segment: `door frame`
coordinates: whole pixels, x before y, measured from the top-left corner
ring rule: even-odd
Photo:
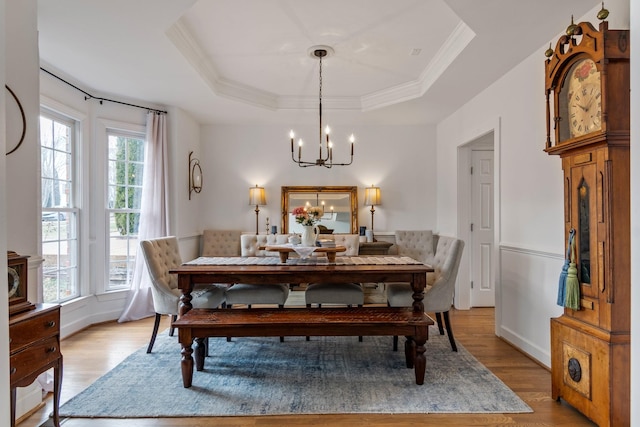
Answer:
[[[500,240],[500,140],[500,121],[499,119],[482,132],[478,133],[459,146],[457,152],[457,164],[458,168],[457,175],[457,233],[459,238],[466,242],[471,242],[470,224],[471,220],[470,212],[471,206],[471,150],[476,149],[491,149],[494,153],[494,250],[493,257],[494,261],[492,275],[495,281],[494,285],[495,293],[495,325],[501,324],[500,318],[501,308],[501,289],[498,271],[501,271],[499,252]],[[471,309],[471,291],[470,287],[471,267],[471,259],[469,251],[464,250],[459,269],[454,304],[457,309]],[[470,249],[470,244],[464,246]]]

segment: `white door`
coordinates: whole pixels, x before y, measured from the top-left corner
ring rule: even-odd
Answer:
[[[494,261],[494,220],[493,150],[472,150],[471,155],[472,166],[471,175],[472,210],[470,215],[472,223],[471,228],[471,294],[471,307],[495,306],[495,296],[493,267]]]

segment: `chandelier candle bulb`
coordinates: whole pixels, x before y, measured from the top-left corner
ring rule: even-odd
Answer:
[[[294,149],[294,139],[295,135],[293,131],[294,130],[291,130],[289,135],[291,140],[291,151],[293,157]]]

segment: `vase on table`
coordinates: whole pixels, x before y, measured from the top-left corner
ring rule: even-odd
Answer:
[[[303,230],[301,238],[301,244],[304,246],[315,246],[318,233],[317,227],[312,226],[303,226]]]

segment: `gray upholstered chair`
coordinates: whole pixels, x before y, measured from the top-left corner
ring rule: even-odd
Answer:
[[[456,279],[464,246],[464,241],[451,237],[435,235],[429,230],[422,230],[418,231],[396,231],[396,243],[399,255],[408,256],[433,267],[436,272],[428,275],[424,299],[425,312],[435,313],[440,334],[444,336],[441,313],[453,352],[458,350],[453,335],[449,317],[449,311],[453,303]],[[413,302],[412,291],[410,285],[406,283],[390,283],[386,285],[388,305],[392,307],[400,307],[411,306]],[[397,337],[394,337],[394,350],[397,350]]]
[[[146,352],[151,353],[156,337],[162,315],[171,315],[174,320],[178,313],[179,299],[182,294],[179,289],[176,275],[169,274],[169,270],[182,264],[177,238],[171,236],[140,241],[143,256],[145,260],[151,280],[152,285],[151,289],[155,313],[155,320],[151,339]],[[200,285],[195,287],[192,293],[193,298],[191,302],[194,308],[214,308],[220,306],[224,301],[224,289],[214,285]],[[171,336],[174,329],[170,329]]]

